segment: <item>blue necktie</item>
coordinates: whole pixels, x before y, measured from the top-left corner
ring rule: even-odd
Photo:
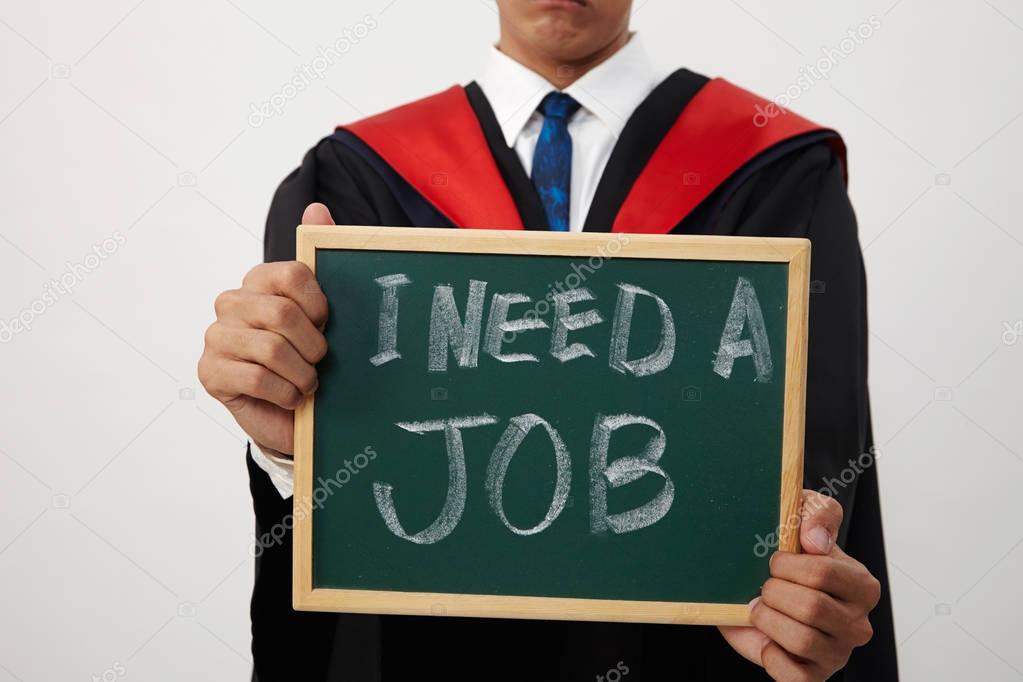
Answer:
[[[580,108],[580,104],[567,94],[552,91],[542,101],[538,109],[544,115],[544,123],[534,153],[532,168],[532,182],[538,191],[551,231],[569,231],[569,222],[572,154],[572,140],[568,130],[568,119]]]

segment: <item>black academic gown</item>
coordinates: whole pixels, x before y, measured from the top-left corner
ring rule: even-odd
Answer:
[[[292,547],[290,531],[282,543],[268,548],[256,559],[256,578],[251,606],[254,679],[261,681],[392,680],[431,679],[596,680],[618,666],[629,682],[656,680],[766,681],[765,673],[736,654],[713,627],[300,613],[291,609]],[[673,229],[678,234],[808,237],[812,242],[812,258],[806,427],[805,488],[820,489],[872,446],[867,386],[866,286],[855,217],[846,192],[842,162],[824,141],[776,150],[732,176]],[[265,261],[295,259],[295,231],[305,207],[313,201],[325,203],[338,224],[405,226],[424,223],[421,215],[413,222],[381,170],[352,149],[351,140],[337,134],[321,141],[282,183],[272,202],[265,233]],[[845,515],[838,543],[882,581],[883,597],[870,618],[876,634],[868,645],[855,650],[846,668],[833,680],[884,682],[897,680],[896,655],[875,466],[865,469],[852,484],[834,489]],[[661,84],[630,118],[609,161],[584,227],[588,231],[608,230],[631,185],[685,105],[706,79],[681,70]],[[477,84],[465,89],[494,157],[527,229],[547,229],[540,201],[513,150],[506,146],[494,114]],[[291,513],[291,500],[282,500],[266,474],[247,458],[258,537]]]

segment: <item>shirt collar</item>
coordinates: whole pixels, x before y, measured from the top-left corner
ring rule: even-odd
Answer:
[[[617,139],[629,117],[657,85],[656,75],[639,35],[633,34],[627,44],[608,59],[587,73],[563,91],[578,101],[584,109],[599,119]],[[545,95],[557,88],[543,77],[501,52],[495,47],[491,47],[484,67],[477,80],[493,109],[508,147],[512,147]]]

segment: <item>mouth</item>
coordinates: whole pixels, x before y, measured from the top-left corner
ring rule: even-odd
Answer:
[[[550,9],[563,9],[572,10],[580,8],[587,8],[590,4],[591,0],[533,0],[536,4],[542,7]]]

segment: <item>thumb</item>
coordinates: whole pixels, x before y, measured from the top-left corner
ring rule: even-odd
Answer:
[[[335,225],[329,210],[323,203],[310,203],[303,212],[302,220],[302,224],[309,225]]]
[[[837,501],[830,497],[812,490],[803,490],[802,502],[800,534],[801,547],[805,553],[821,555],[829,554],[834,547],[843,518],[843,510]]]

